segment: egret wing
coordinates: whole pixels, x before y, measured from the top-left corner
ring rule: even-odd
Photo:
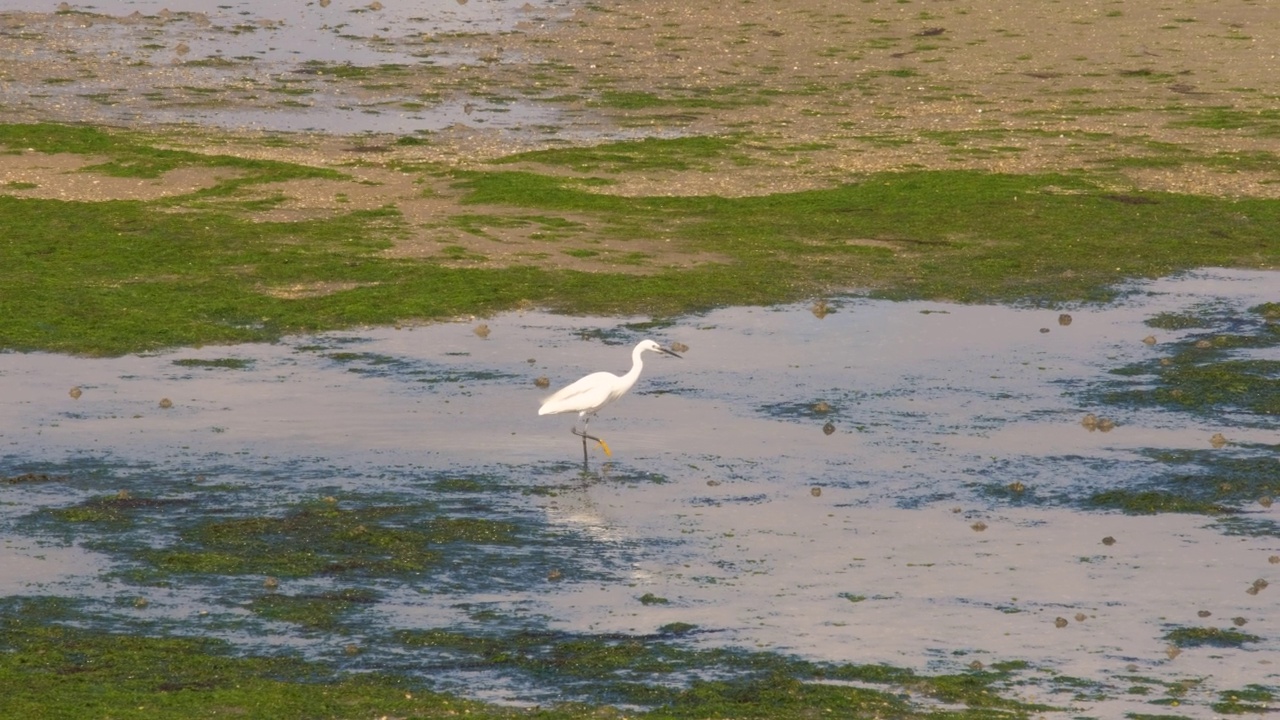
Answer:
[[[594,412],[614,399],[613,390],[621,378],[609,372],[598,372],[586,376],[554,393],[544,401],[539,410],[539,415],[556,414],[570,412]]]

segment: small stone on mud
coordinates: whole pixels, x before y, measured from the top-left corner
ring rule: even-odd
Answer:
[[[1043,334],[1050,332],[1050,328],[1046,327],[1043,327],[1038,331]]]
[[[670,346],[671,351],[679,353],[689,351],[689,346],[683,343],[679,342],[673,342]]]
[[[1081,423],[1082,426],[1091,432],[1097,429],[1098,422],[1097,416],[1092,413],[1088,413],[1082,418]]]
[[[73,399],[79,399],[82,394],[81,388],[77,386],[70,389],[69,396]]]
[[[1268,562],[1271,564],[1280,564],[1280,555],[1273,555],[1268,558]]]
[[[810,494],[814,497],[820,497],[822,493],[821,487],[811,487]]]
[[[720,485],[721,483],[720,481],[712,479],[706,481],[706,484],[710,487],[715,487]]]
[[[1108,418],[1102,418],[1098,420],[1097,429],[1101,432],[1105,433],[1110,431],[1115,428],[1116,424],[1114,421]]]
[[[818,300],[811,308],[812,314],[819,319],[822,319],[831,312],[830,308],[825,300]]]
[[[549,387],[550,383],[549,379],[545,376],[542,376],[535,379],[534,383],[536,387],[541,388],[545,388]]]
[[[1068,326],[1072,323],[1073,317],[1069,314],[1063,313],[1058,316],[1058,324],[1061,326]]]
[[[822,429],[825,435],[832,435],[835,431],[835,427],[832,422],[828,421],[823,427]]]
[[[1249,621],[1245,618],[1240,616],[1232,618],[1233,624],[1239,627],[1245,625]]]
[[[1183,651],[1175,645],[1171,645],[1166,648],[1166,654],[1170,659],[1174,659]]]
[[[1260,591],[1265,589],[1269,586],[1269,582],[1265,579],[1259,578],[1250,586],[1251,594],[1256,594]]]
[[[172,401],[168,398],[162,398],[159,402],[159,407],[163,409],[169,409],[173,407]]]
[[[979,532],[985,531],[989,527],[984,521],[979,521],[974,523],[970,526],[974,531]]]
[[[1078,622],[1085,622],[1088,616],[1083,613],[1075,613],[1074,619]]]
[[[1221,433],[1215,433],[1210,439],[1210,445],[1216,449],[1225,446],[1228,442],[1224,435]]]
[[[480,324],[473,329],[474,334],[481,338],[487,338],[491,332],[489,327],[485,324]]]
[[[1056,628],[1063,628],[1068,626],[1069,622],[1066,618],[1062,617],[1057,617],[1054,622]]]
[[[1113,546],[1116,542],[1115,538],[1111,536],[1107,536],[1102,539],[1102,543],[1107,546]]]
[[[1205,610],[1201,610],[1196,614],[1201,618],[1206,618],[1211,616],[1211,611]]]
[[[1149,335],[1142,339],[1143,344],[1152,345],[1156,344],[1157,340],[1154,335]]]
[[[384,7],[381,2],[376,0],[367,6],[369,10],[374,11],[381,11]]]

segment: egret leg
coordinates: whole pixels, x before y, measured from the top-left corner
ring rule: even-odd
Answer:
[[[577,430],[576,425],[570,432],[583,438],[584,464],[587,458],[587,447],[586,442],[588,438],[599,443],[606,456],[611,457],[611,451],[607,444],[604,440],[598,437],[591,435],[586,432],[589,421],[589,417],[584,419],[583,427],[582,431]]]

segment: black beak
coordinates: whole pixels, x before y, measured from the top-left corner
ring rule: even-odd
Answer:
[[[667,348],[660,347],[656,349],[662,353],[678,358],[682,358],[682,356]]]

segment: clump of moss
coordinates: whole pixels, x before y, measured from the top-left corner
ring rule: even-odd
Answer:
[[[1180,627],[1172,630],[1165,635],[1165,639],[1176,646],[1184,648],[1205,646],[1223,648],[1241,648],[1245,643],[1256,643],[1262,639],[1255,635],[1232,629],[1223,629],[1208,627]]]

